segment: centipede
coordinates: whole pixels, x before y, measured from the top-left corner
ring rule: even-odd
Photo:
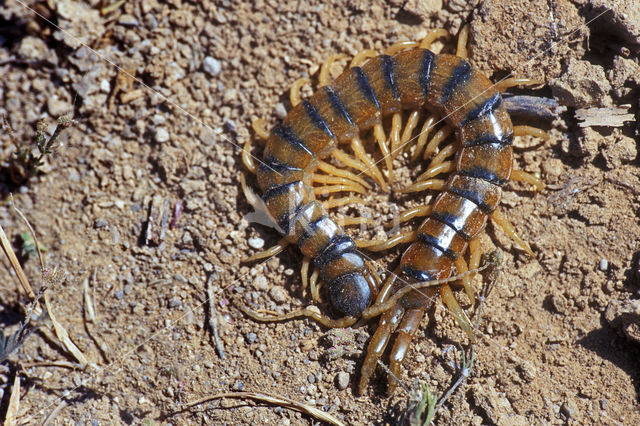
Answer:
[[[304,78],[291,87],[292,110],[268,133],[261,122],[253,123],[257,134],[266,140],[262,160],[258,164],[251,155],[252,141],[246,141],[242,162],[255,175],[262,196],[255,197],[243,178],[242,185],[251,204],[262,204],[282,235],[277,245],[247,259],[253,261],[275,255],[289,245],[296,245],[303,256],[301,275],[304,286],[310,285],[313,301],[320,301],[319,288],[321,284],[336,315],[325,315],[310,307],[287,314],[269,317],[241,307],[245,313],[257,321],[275,321],[308,317],[327,327],[345,327],[380,316],[377,328],[369,342],[356,391],[364,393],[380,358],[394,337],[389,357],[389,393],[394,389],[393,374],[397,377],[422,319],[438,296],[471,341],[475,339],[473,327],[451,287],[459,284],[473,303],[475,296],[468,271],[478,270],[482,251],[478,238],[491,219],[530,256],[535,254],[498,208],[503,188],[511,180],[525,182],[540,190],[543,186],[540,178],[514,168],[513,137],[525,135],[547,138],[545,131],[529,126],[514,126],[502,100],[502,92],[513,86],[540,84],[525,78],[509,78],[494,84],[467,61],[468,26],[459,31],[456,54],[435,53],[429,48],[437,38],[450,36],[446,29],[431,30],[421,42],[396,42],[381,55],[369,50],[361,51],[334,81],[328,75],[334,56],[321,67],[317,92],[303,100],[299,92]],[[386,240],[356,240],[345,233],[344,226],[363,222],[362,217],[339,223],[327,214],[330,208],[360,201],[356,193],[365,194],[373,183],[386,192],[393,184],[393,158],[411,146],[413,161],[431,162],[415,181],[398,192],[437,191],[433,201],[402,212],[400,222],[424,217],[417,229],[400,233]],[[408,244],[392,274],[383,282],[363,250],[384,251],[400,244]],[[382,158],[376,163],[360,136],[371,131]],[[319,201],[318,194],[350,193],[345,197]],[[327,161],[331,157],[355,171],[338,167]],[[454,142],[440,146],[450,134],[455,135]],[[388,136],[382,124],[392,120]],[[445,124],[436,132],[432,132],[441,120]],[[424,286],[424,282],[442,282],[438,285]],[[462,275],[455,283],[445,280]],[[378,162],[385,165],[384,173],[377,166]],[[352,155],[342,149],[350,146]]]

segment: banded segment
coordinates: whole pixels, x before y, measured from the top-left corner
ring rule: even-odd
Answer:
[[[293,133],[297,135],[304,140],[307,148],[319,158],[325,158],[332,152],[337,143],[335,136],[325,121],[314,106],[306,99],[294,107],[283,121],[283,125],[290,127]]]
[[[337,78],[332,86],[342,101],[345,109],[353,122],[361,131],[370,128],[381,120],[380,105],[367,76],[360,67],[353,67],[346,70]]]
[[[358,136],[359,130],[348,112],[340,95],[331,86],[324,86],[311,97],[309,102],[315,109],[327,125],[335,137],[340,142],[347,142]]]
[[[397,63],[395,74],[399,94],[403,109],[414,109],[422,107],[428,99],[430,88],[432,84],[431,80],[433,72],[433,64],[438,62],[438,56],[434,55],[431,51],[423,49],[415,49],[407,51],[401,52],[394,56]]]
[[[395,72],[397,65],[395,58],[387,55],[383,55],[369,59],[362,67],[362,73],[366,76],[380,107],[381,113],[384,116],[400,111],[401,107]]]

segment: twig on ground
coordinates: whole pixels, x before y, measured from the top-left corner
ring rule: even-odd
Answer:
[[[197,405],[220,398],[230,398],[249,399],[291,409],[311,416],[321,421],[334,425],[343,426],[344,424],[338,419],[330,414],[320,410],[312,406],[305,404],[283,397],[269,395],[261,393],[251,392],[224,392],[219,394],[210,395],[183,405],[180,410],[172,414],[184,411]]]
[[[207,297],[209,308],[209,319],[208,324],[211,330],[212,338],[221,359],[225,359],[226,358],[223,347],[219,337],[218,326],[217,311],[215,307],[216,302],[214,289],[213,288],[213,281],[219,277],[216,271],[209,275],[206,284]]]
[[[5,418],[4,425],[8,426],[12,426],[17,424],[17,417],[19,413],[20,403],[20,391],[21,387],[20,382],[20,378],[18,374],[16,374]]]

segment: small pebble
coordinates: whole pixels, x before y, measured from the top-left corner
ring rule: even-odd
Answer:
[[[251,332],[249,332],[248,334],[247,332],[246,338],[247,342],[251,344],[257,341],[258,337],[255,333]]]
[[[286,108],[283,103],[279,102],[280,103],[277,103],[274,109],[274,113],[276,117],[280,119],[284,119],[287,115],[287,112]]]
[[[169,139],[169,135],[168,131],[164,128],[160,127],[156,129],[155,134],[155,141],[159,143],[163,143],[168,141]]]
[[[133,16],[128,14],[124,14],[119,17],[118,22],[120,25],[129,26],[138,26],[138,20]]]
[[[115,297],[119,300],[121,300],[123,298],[124,292],[123,290],[119,290],[115,292]]]
[[[239,391],[243,390],[244,386],[244,384],[241,380],[237,380],[234,384],[233,386],[233,390],[238,391]]]
[[[312,384],[315,383],[316,379],[316,377],[314,375],[310,374],[307,377],[307,381]]]
[[[290,276],[294,274],[294,270],[290,268],[286,268],[284,272],[285,276]]]
[[[602,258],[599,263],[599,269],[604,272],[606,272],[608,269],[608,260],[604,258]]]
[[[350,377],[348,373],[344,372],[339,372],[336,376],[336,384],[339,390],[343,390],[347,388],[349,384]]]
[[[567,418],[571,418],[575,416],[577,413],[578,409],[576,404],[571,398],[561,405],[560,412],[566,416]]]
[[[287,292],[282,287],[278,286],[274,286],[270,291],[269,293],[272,299],[276,302],[281,303],[285,301],[286,301],[287,296]]]
[[[100,219],[97,219],[94,223],[94,228],[98,229],[101,228],[105,227],[109,224],[104,220]]]
[[[268,282],[265,276],[259,276],[257,277],[256,277],[253,284],[254,284],[255,289],[264,291],[267,290],[268,286]]]
[[[248,239],[248,243],[251,248],[257,249],[261,249],[264,245],[265,241],[261,238],[255,237],[253,237]]]
[[[182,304],[182,302],[178,299],[171,299],[170,301],[169,299],[168,306],[170,308],[176,308],[181,306]]]
[[[221,69],[221,65],[219,61],[212,57],[208,56],[204,58],[202,65],[204,71],[211,76],[216,76],[220,73]]]

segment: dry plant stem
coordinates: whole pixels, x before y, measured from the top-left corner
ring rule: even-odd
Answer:
[[[20,264],[17,259],[9,241],[4,231],[0,225],[0,243],[2,246],[4,252],[17,276],[20,283],[30,300],[37,298],[31,286],[28,281]]]
[[[52,424],[56,417],[60,412],[63,409],[68,405],[67,399],[63,399],[48,416],[42,424],[43,426],[47,426]]]
[[[224,392],[205,397],[195,401],[185,404],[180,411],[183,411],[200,404],[217,399],[224,398],[228,398],[251,399],[257,401],[284,407],[309,415],[320,421],[339,426],[345,425],[340,420],[333,416],[312,406],[301,403],[282,397],[253,392]]]
[[[93,341],[99,350],[103,358],[107,364],[111,362],[109,354],[111,352],[107,344],[102,340],[98,338],[96,333],[93,332],[93,328],[96,324],[96,315],[93,306],[94,304],[90,296],[89,279],[87,278],[83,281],[84,297],[84,324],[86,332]],[[97,278],[97,267],[93,273],[93,282],[95,286]]]
[[[45,302],[45,306],[47,310],[49,316],[52,322],[57,337],[63,344],[67,351],[71,353],[77,361],[81,364],[82,368],[84,368],[88,365],[88,361],[82,352],[78,348],[71,340],[66,330],[56,319],[49,303],[48,296],[48,292],[45,292],[43,297]]]
[[[215,293],[213,288],[214,274],[217,275],[218,274],[213,273],[209,275],[206,284],[207,298],[209,306],[209,321],[208,323],[212,333],[212,338],[221,359],[225,359],[226,358],[222,344],[219,337],[218,329],[217,312],[215,306],[216,301],[215,297]]]
[[[410,396],[411,392],[408,386],[390,370],[386,364],[379,359],[378,358],[377,364],[383,368],[387,374],[395,380],[397,384],[399,384],[406,394]]]
[[[20,406],[20,391],[21,387],[20,382],[20,378],[18,374],[16,374],[13,385],[5,418],[4,425],[8,426],[17,425],[17,417],[19,412]]]
[[[474,345],[472,344],[470,349],[471,355],[467,363],[466,354],[463,350],[463,365],[458,378],[451,386],[443,396],[437,403],[433,412],[433,418],[437,412],[456,390],[459,387],[464,383],[469,376],[473,367],[474,357]]]

